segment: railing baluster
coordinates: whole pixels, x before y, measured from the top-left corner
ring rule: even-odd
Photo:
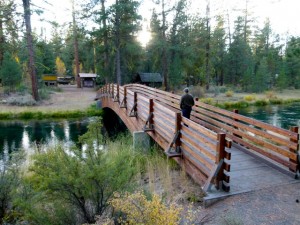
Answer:
[[[225,146],[226,142],[225,137],[226,139],[226,134],[224,133],[218,133],[217,136],[218,142],[216,156],[216,162],[214,163],[218,164],[221,162],[222,164],[220,170],[217,175],[215,181],[216,182],[215,185],[217,189],[220,189],[220,183],[222,183],[222,186],[221,186],[223,189],[223,182],[225,174],[224,175],[224,170],[225,166],[224,161],[226,155],[225,150]]]
[[[181,122],[182,118],[181,113],[176,113],[175,128],[175,135],[178,131],[179,132],[178,135],[178,136],[175,142],[175,148],[176,152],[180,152],[181,150],[180,151],[181,142],[180,140],[181,136],[180,132],[181,128]]]
[[[296,173],[295,176],[295,178],[298,178],[297,171],[298,170],[300,170],[299,154],[297,154],[297,160],[296,160],[289,158],[290,163],[291,163],[296,164],[297,164],[296,172],[292,167],[291,164],[290,164],[289,169],[291,171]],[[296,153],[299,153],[299,127],[295,126],[291,127],[290,126],[290,131],[294,132],[298,134],[298,136],[297,140],[290,139],[291,142],[298,143],[298,148],[296,149],[298,149]],[[295,152],[296,151],[290,148],[289,151],[294,154]]]

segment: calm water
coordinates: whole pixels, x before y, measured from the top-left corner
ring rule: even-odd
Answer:
[[[270,105],[263,107],[256,107],[252,106],[245,109],[240,109],[239,112],[241,114],[267,123],[272,125],[286,129],[289,129],[290,126],[300,126],[300,103],[292,103],[294,104],[282,105]]]
[[[8,160],[11,152],[16,151],[23,149],[27,152],[33,152],[36,147],[42,148],[47,145],[54,145],[59,142],[63,143],[67,149],[72,145],[78,143],[78,136],[84,134],[87,130],[87,126],[92,119],[90,117],[89,119],[75,120],[68,120],[46,121],[20,121],[6,122],[0,121],[0,164]]]

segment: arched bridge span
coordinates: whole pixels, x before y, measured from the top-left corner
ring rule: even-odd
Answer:
[[[299,170],[299,140],[298,127],[293,127],[289,130],[282,129],[238,114],[236,110],[232,112],[209,105],[196,100],[193,109],[191,120],[182,117],[179,108],[180,96],[138,84],[131,84],[123,86],[108,84],[98,90],[96,99],[101,100],[103,108],[107,107],[116,112],[131,132],[144,130],[161,146],[168,157],[173,158],[183,167],[189,175],[207,191],[211,189],[212,183],[218,189],[233,193],[238,193],[270,185],[275,185],[286,182],[294,182],[294,178],[298,178]],[[258,185],[259,180],[264,185]]]

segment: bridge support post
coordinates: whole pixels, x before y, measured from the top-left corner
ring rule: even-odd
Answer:
[[[297,168],[295,172],[290,166],[289,170],[296,173],[295,177],[297,180],[298,176],[298,171],[300,171],[300,158],[299,153],[300,155],[299,148],[299,127],[295,126],[292,127],[290,127],[290,131],[294,132],[298,134],[298,136],[297,140],[295,140],[291,139],[292,142],[298,143],[298,150],[297,154],[298,156],[296,161],[292,159],[289,159],[290,162],[295,163],[297,164]],[[292,149],[289,150],[294,153],[294,150]]]
[[[226,141],[226,134],[222,133],[219,133],[217,134],[218,138],[218,142],[216,160],[216,165],[223,161],[223,162],[216,177],[215,182],[216,189],[218,189],[221,187],[224,191],[229,192],[230,188],[231,187],[227,185],[223,182],[229,183],[229,178],[224,172],[224,170],[230,171],[230,165],[228,165],[225,161],[226,157],[228,159],[230,159],[230,154],[229,154],[225,151]]]
[[[134,132],[133,133],[133,145],[134,149],[141,149],[145,151],[149,150],[150,146],[150,137],[146,132],[142,131],[136,131]]]

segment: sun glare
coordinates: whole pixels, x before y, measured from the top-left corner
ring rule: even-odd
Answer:
[[[149,30],[147,29],[147,25],[145,24],[144,23],[143,28],[138,34],[137,39],[141,44],[144,47],[146,47],[149,42],[151,39],[151,34]]]

